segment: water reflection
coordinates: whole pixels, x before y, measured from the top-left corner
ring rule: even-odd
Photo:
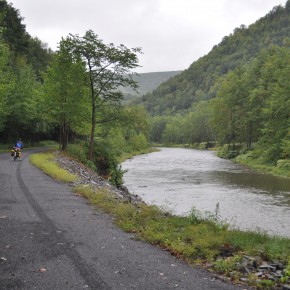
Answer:
[[[289,194],[289,180],[285,178],[280,178],[269,175],[260,174],[249,171],[243,171],[235,172],[223,171],[209,172],[209,174],[219,182],[229,185],[256,190],[260,191],[264,191],[274,195],[278,192],[284,192]]]
[[[188,149],[162,148],[162,151],[136,157],[123,163],[122,168],[128,170],[124,177],[124,181],[130,192],[140,195],[145,202],[152,203],[171,211],[176,214],[184,215],[189,213],[193,207],[203,211],[214,211],[219,203],[221,217],[233,225],[243,229],[249,229],[260,228],[272,234],[278,234],[290,237],[290,179],[280,178],[265,174],[259,174],[243,166],[216,157],[214,152]]]

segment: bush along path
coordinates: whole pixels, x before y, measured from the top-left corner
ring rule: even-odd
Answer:
[[[155,206],[147,205],[136,195],[131,195],[125,187],[115,188],[93,171],[66,155],[55,153],[52,161],[57,163],[63,169],[78,177],[71,184],[74,188],[75,194],[86,197],[91,203],[101,208],[106,212],[112,214],[117,225],[124,230],[135,234],[137,238],[159,246],[191,264],[200,266],[215,274],[217,278],[237,284],[252,286],[257,289],[290,289],[290,240],[282,237],[271,237],[264,233],[250,232],[245,232],[237,230],[230,230],[227,225],[218,221],[217,216],[204,215],[194,210],[191,215],[187,217],[174,216],[162,210]]]

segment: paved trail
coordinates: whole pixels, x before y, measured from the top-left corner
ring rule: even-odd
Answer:
[[[75,196],[68,185],[55,181],[29,163],[29,154],[34,151],[24,151],[22,161],[14,162],[8,153],[0,154],[0,289],[48,289],[59,290],[68,289],[161,289],[229,289],[242,289],[214,279],[205,271],[192,268],[183,262],[176,259],[166,252],[158,248],[139,241],[134,240],[133,235],[125,233],[114,226],[111,217],[92,207],[85,199]]]

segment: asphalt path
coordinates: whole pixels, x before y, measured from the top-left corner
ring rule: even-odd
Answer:
[[[0,154],[0,289],[58,289],[146,289],[150,290],[161,289],[227,289],[225,290],[242,289],[216,279],[204,270],[192,267],[159,248],[134,239],[134,235],[125,233],[115,226],[111,216],[104,214],[101,210],[89,205],[87,200],[75,195],[69,185],[54,180],[29,163],[29,155],[35,151],[24,150],[22,161],[14,162],[9,153]]]

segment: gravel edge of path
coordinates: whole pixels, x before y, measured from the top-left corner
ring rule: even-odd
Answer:
[[[77,180],[71,184],[74,186],[85,185],[91,186],[95,190],[100,189],[104,189],[116,196],[116,198],[128,201],[134,205],[137,205],[145,202],[137,195],[131,194],[125,186],[118,188],[112,185],[105,179],[97,174],[96,172],[82,164],[82,163],[72,158],[61,153],[56,151],[55,154],[55,160],[60,167],[65,170],[69,172],[78,176]]]

